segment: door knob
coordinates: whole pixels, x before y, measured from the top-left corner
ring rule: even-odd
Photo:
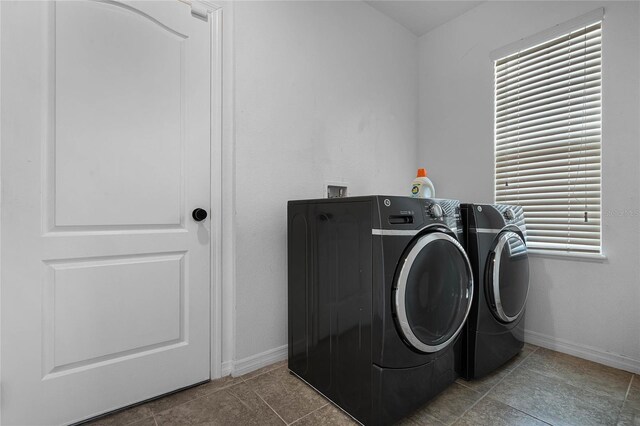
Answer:
[[[203,221],[203,220],[207,218],[207,211],[203,209],[199,208],[197,208],[193,210],[192,215],[193,219],[197,222]]]

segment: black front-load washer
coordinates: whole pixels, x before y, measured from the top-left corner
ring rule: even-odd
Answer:
[[[459,201],[383,196],[359,197],[288,202],[288,363],[290,371],[305,381],[363,424],[390,424],[407,415],[450,385],[457,377],[454,347],[471,307],[473,291],[473,275],[467,255],[459,241],[462,234]]]
[[[519,353],[524,344],[525,307],[529,290],[529,267],[523,207],[504,205],[462,204],[462,216],[464,224],[466,247],[472,265],[476,287],[471,312],[463,333],[462,341],[461,374],[466,379],[480,378],[490,373]]]

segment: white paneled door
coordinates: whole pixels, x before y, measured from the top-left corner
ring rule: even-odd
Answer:
[[[4,2],[0,5],[2,62],[1,73],[1,306],[1,424],[63,424],[77,421],[208,379],[210,375],[210,218],[198,222],[191,216],[195,208],[210,209],[211,25],[204,19],[193,16],[190,7],[177,1],[157,2],[73,1],[65,2]]]

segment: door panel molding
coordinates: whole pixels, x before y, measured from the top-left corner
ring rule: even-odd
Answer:
[[[188,36],[179,32],[172,28],[166,25],[159,20],[140,10],[132,7],[125,3],[111,0],[90,0],[96,3],[102,3],[106,5],[110,5],[115,7],[124,9],[137,15],[142,17],[155,24],[169,33],[179,38],[187,40]]]
[[[86,233],[115,231],[119,232],[126,231],[130,232],[185,229],[185,149],[186,107],[185,102],[186,74],[185,41],[189,37],[176,31],[140,10],[114,1],[95,0],[83,3],[87,9],[85,19],[92,19],[90,7],[105,7],[111,12],[112,7],[124,10],[134,18],[130,25],[139,26],[138,17],[143,17],[146,22],[152,22],[149,27],[145,22],[144,32],[153,33],[159,30],[178,42],[175,53],[181,58],[174,95],[179,99],[180,109],[176,111],[180,118],[174,129],[177,137],[179,133],[180,146],[175,154],[176,160],[175,170],[157,170],[157,176],[139,176],[138,192],[135,188],[109,188],[109,182],[101,181],[99,174],[94,179],[104,194],[92,199],[92,193],[80,194],[77,187],[65,188],[69,183],[79,186],[72,170],[71,175],[57,164],[65,159],[59,149],[64,149],[65,139],[60,140],[60,120],[67,116],[66,125],[62,125],[65,138],[90,138],[94,133],[100,138],[110,127],[111,123],[124,119],[135,111],[113,113],[112,117],[105,115],[112,113],[105,107],[99,116],[103,116],[102,128],[95,129],[96,122],[82,130],[85,120],[78,119],[86,105],[72,105],[70,111],[61,104],[60,98],[70,98],[64,94],[65,84],[58,78],[60,66],[66,68],[62,74],[68,76],[63,80],[72,80],[71,89],[76,98],[83,91],[75,87],[78,80],[68,75],[74,72],[73,64],[65,66],[58,57],[58,50],[68,47],[60,44],[58,29],[58,7],[55,2],[46,3],[47,15],[46,61],[47,66],[43,83],[44,87],[43,114],[47,131],[42,141],[43,169],[43,233],[54,236],[60,232],[79,232]],[[156,179],[165,192],[175,192],[172,196],[174,200],[158,201],[156,208],[143,212],[135,206],[136,201],[143,197],[145,191]],[[165,87],[176,81],[155,82],[154,86],[144,85],[148,77],[144,72],[136,82],[127,81],[126,91],[143,90],[140,101],[148,98],[152,104],[154,87]],[[139,137],[155,132],[155,139],[160,140],[163,136],[171,138],[167,128],[156,128],[158,122],[168,123],[169,119],[159,120],[160,116],[148,117],[146,125],[138,126]],[[100,223],[99,215],[106,217],[118,213],[108,211],[110,205],[120,205],[123,191],[129,197],[125,204],[129,206],[129,210],[118,223]],[[137,159],[113,158],[113,165],[120,173],[127,172],[135,174]],[[105,153],[77,152],[67,150],[67,155],[73,155],[83,159],[82,163],[92,160],[91,156],[95,155],[95,162],[105,163]],[[172,209],[171,218],[150,220],[149,215],[156,215]],[[105,144],[127,142],[116,133],[105,140]],[[90,97],[90,102],[99,104],[105,93],[98,93]],[[87,80],[85,90],[99,86]],[[142,56],[148,46],[142,45],[138,56]],[[167,175],[170,171],[175,174],[173,183]],[[120,12],[114,19],[120,21],[124,18]],[[132,67],[128,76],[130,80],[135,73]],[[94,78],[103,81],[109,80],[98,75]],[[153,158],[144,158],[145,162],[153,162]],[[147,153],[143,156],[152,156],[158,153]],[[96,70],[107,74],[110,70]],[[159,51],[165,49],[147,49],[153,51]],[[63,201],[59,202],[59,197],[66,197]],[[75,49],[83,47],[81,42]],[[116,87],[106,93],[116,91]],[[84,135],[76,135],[83,130]],[[86,174],[79,170],[78,175]],[[88,48],[81,53],[87,54]],[[149,69],[148,75],[155,70]],[[69,90],[68,81],[65,90]],[[63,106],[62,114],[58,110]],[[165,144],[165,150],[171,146]],[[82,164],[84,168],[92,166]],[[70,28],[62,24],[62,28]]]
[[[157,352],[188,344],[188,308],[185,295],[188,291],[188,280],[187,273],[188,251],[134,254],[43,261],[45,269],[42,292],[43,320],[43,379],[59,377],[60,373],[69,374],[145,355],[150,351]],[[144,324],[135,324],[135,311],[144,310],[149,311],[174,311],[173,321],[167,322],[165,315],[147,316]],[[87,318],[90,314],[98,317],[100,321],[82,325],[66,324],[69,311],[74,311],[74,318]],[[165,295],[164,304],[159,305],[155,299],[153,309],[149,309],[149,293]],[[127,347],[114,347],[114,338],[121,338],[124,333],[130,333]],[[111,269],[109,282],[100,282],[100,276],[91,272],[97,270]],[[177,307],[166,297],[178,292],[179,302]],[[84,359],[68,359],[79,352],[86,353]],[[111,299],[108,308],[102,307],[106,299]],[[154,276],[152,282],[144,281],[145,276]],[[178,287],[174,288],[172,278],[177,279]],[[152,263],[155,269],[143,270]],[[58,311],[64,311],[65,315],[59,318]],[[162,265],[161,275],[156,270]],[[98,294],[100,305],[95,299]]]

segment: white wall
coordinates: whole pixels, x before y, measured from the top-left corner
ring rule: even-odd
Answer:
[[[425,35],[419,41],[420,71],[419,159],[428,169],[440,196],[482,202],[493,202],[493,76],[489,52],[525,37],[532,35],[600,7],[606,8],[603,33],[603,245],[607,259],[600,263],[555,258],[531,257],[531,290],[527,308],[528,339],[533,342],[619,367],[640,372],[640,177],[639,173],[640,153],[640,35],[639,2],[526,2],[487,2]]]
[[[286,204],[288,200],[324,197],[324,182],[346,181],[351,195],[406,193],[417,166],[417,113],[418,107],[417,38],[407,30],[362,2],[321,2],[236,2],[234,13],[235,66],[236,246],[236,333],[235,360],[242,366],[252,356],[286,345],[287,338]]]

